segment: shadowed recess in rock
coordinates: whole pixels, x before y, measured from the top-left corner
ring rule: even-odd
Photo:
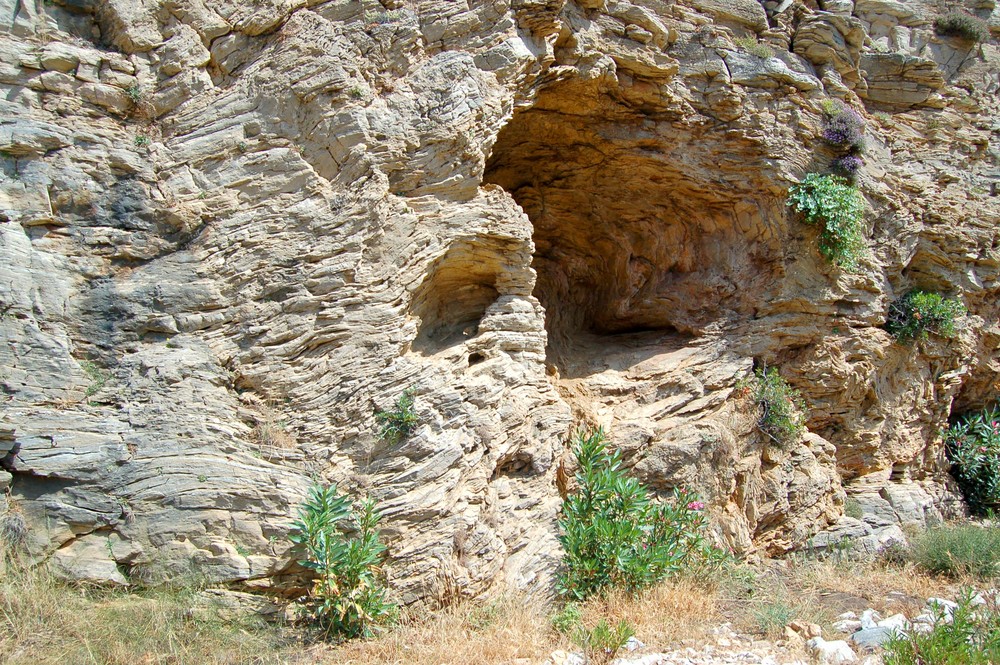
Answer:
[[[678,125],[666,118],[660,120],[618,102],[610,95],[591,92],[584,83],[568,82],[544,90],[533,107],[517,112],[501,132],[487,167],[485,179],[507,189],[533,222],[536,250],[533,265],[539,275],[535,294],[546,308],[549,354],[555,359],[578,342],[598,337],[650,332],[654,342],[664,334],[701,335],[713,326],[732,324],[753,315],[756,303],[772,284],[777,255],[775,227],[783,217],[781,207],[767,187],[766,172],[758,168],[760,181],[747,177],[747,163],[756,160],[752,147],[732,141],[705,126]],[[736,167],[742,178],[729,178]]]

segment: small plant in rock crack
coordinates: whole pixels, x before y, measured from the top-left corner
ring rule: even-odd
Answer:
[[[86,397],[91,397],[104,388],[109,378],[108,373],[100,368],[91,361],[82,361],[80,365],[83,371],[91,382],[85,392]]]
[[[332,486],[313,486],[292,527],[289,539],[305,550],[306,558],[298,562],[315,573],[316,579],[304,605],[305,615],[318,626],[325,638],[337,640],[371,636],[384,624],[392,622],[397,615],[397,607],[389,601],[380,567],[386,547],[380,542],[377,529],[380,519],[373,500],[363,500],[357,510],[350,499],[338,493],[337,488]],[[348,523],[354,536],[348,539],[342,526]]]
[[[966,414],[950,427],[946,436],[946,454],[953,466],[952,471],[967,502],[974,513],[983,514],[1000,507],[1000,407],[992,408]]]
[[[137,147],[147,147],[151,145],[151,140],[148,136],[140,134],[134,138],[134,145]]]
[[[757,427],[780,448],[785,448],[798,441],[804,428],[804,405],[798,392],[789,386],[774,367],[760,367],[755,369],[752,376],[737,382],[737,392],[743,392],[750,395],[758,411]]]
[[[767,44],[759,42],[753,37],[748,36],[746,37],[739,37],[734,40],[737,46],[742,50],[761,59],[767,59],[775,56],[775,51]]]
[[[144,101],[145,97],[144,91],[138,83],[130,84],[125,90],[125,93],[133,104],[137,105]]]
[[[926,339],[930,332],[942,337],[949,338],[956,334],[956,321],[965,314],[965,308],[956,300],[945,298],[939,294],[918,289],[910,291],[896,300],[889,306],[885,328],[900,343],[907,344],[917,339]]]
[[[864,209],[864,200],[857,188],[843,177],[810,173],[797,185],[793,185],[789,190],[788,205],[803,214],[805,223],[822,227],[819,242],[820,253],[828,260],[849,271],[856,272],[860,268],[858,263],[865,250],[866,246],[862,232],[862,221]]]
[[[580,601],[604,589],[613,587],[631,591],[642,589],[691,567],[719,565],[725,557],[703,538],[707,520],[703,511],[705,504],[685,491],[675,490],[672,500],[662,503],[651,500],[648,489],[626,472],[619,451],[608,452],[603,430],[578,431],[573,451],[578,465],[576,476],[577,490],[567,496],[562,504],[559,539],[564,551],[563,568],[557,579],[557,591],[562,595]]]
[[[390,444],[395,444],[408,438],[414,429],[419,423],[419,419],[414,408],[414,389],[410,388],[404,391],[397,400],[392,410],[376,412],[375,417],[379,427],[378,435],[379,439]]]
[[[616,654],[636,632],[624,619],[612,628],[605,619],[601,619],[591,630],[579,624],[572,635],[573,642],[583,651],[586,663],[590,664],[601,665],[611,662]]]
[[[970,14],[955,10],[935,20],[934,25],[936,32],[941,35],[955,37],[970,42],[978,43],[988,40],[990,36],[988,24],[982,20]]]

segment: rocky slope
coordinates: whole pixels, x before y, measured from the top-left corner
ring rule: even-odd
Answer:
[[[807,540],[820,544],[851,534],[873,548],[905,527],[961,509],[948,488],[939,435],[949,416],[995,400],[1000,364],[998,49],[935,34],[934,19],[959,3],[1000,30],[995,1],[505,0],[489,3],[385,0],[0,0],[0,342],[0,485],[6,532],[66,577],[122,583],[188,576],[277,591],[298,584],[286,534],[296,506],[315,479],[374,495],[385,509],[391,584],[403,601],[444,601],[506,585],[546,590],[558,558],[555,520],[568,458],[566,438],[576,424],[604,425],[641,478],[659,491],[688,485],[705,495],[721,538],[737,552],[782,552]],[[824,170],[834,152],[822,141],[823,102],[841,98],[867,120],[868,160],[860,175],[869,251],[858,274],[842,271],[819,257],[815,234],[786,207],[787,188],[808,172]],[[755,363],[773,366],[804,395],[809,433],[790,451],[767,444],[734,387]],[[900,346],[881,328],[892,300],[918,285],[960,298],[968,310],[958,337]],[[413,387],[421,425],[398,445],[378,440],[374,415]],[[861,518],[843,517],[847,495],[859,502]],[[770,46],[773,57],[747,52],[754,40]]]

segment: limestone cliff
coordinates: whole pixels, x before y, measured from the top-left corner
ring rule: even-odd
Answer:
[[[935,34],[934,19],[958,3],[1000,31],[995,1],[793,0],[500,0],[490,3],[434,0],[0,0],[0,391],[1,514],[26,526],[29,552],[68,577],[124,583],[197,575],[203,579],[277,591],[299,585],[286,534],[296,506],[315,479],[374,495],[385,511],[392,587],[405,603],[481,594],[500,584],[545,590],[558,559],[556,478],[568,462],[566,437],[577,423],[603,424],[644,481],[662,492],[683,484],[705,495],[721,537],[736,551],[780,553],[807,539],[866,533],[872,547],[904,525],[960,509],[948,488],[939,435],[951,414],[995,400],[1000,362],[998,46]],[[868,151],[860,177],[869,250],[858,273],[841,271],[818,255],[815,232],[786,206],[787,189],[810,171],[824,171],[833,154],[822,138],[824,101],[840,98],[866,118]],[[767,445],[733,388],[755,363],[777,367],[808,404],[808,434],[790,451]],[[890,302],[915,286],[957,296],[969,310],[957,337],[901,346],[882,329]],[[411,438],[391,445],[378,439],[374,416],[412,387],[421,424]],[[864,508],[861,520],[842,516],[847,493]]]

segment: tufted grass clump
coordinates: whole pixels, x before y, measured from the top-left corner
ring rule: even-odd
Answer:
[[[955,322],[966,313],[961,303],[956,300],[945,298],[939,294],[918,289],[910,291],[893,302],[889,307],[885,328],[899,343],[906,344],[918,339],[926,339],[931,332],[942,337],[949,338],[954,336],[956,332]]]
[[[982,20],[970,14],[959,11],[953,11],[935,20],[934,26],[937,33],[944,36],[956,37],[965,41],[977,43],[987,41],[990,35],[988,25]]]
[[[857,271],[859,261],[866,247],[862,231],[864,200],[858,189],[843,177],[811,173],[806,175],[802,182],[790,188],[788,204],[801,213],[806,224],[821,226],[819,245],[820,253],[828,260],[848,271]]]
[[[557,590],[564,597],[582,600],[607,589],[638,591],[692,567],[720,564],[724,557],[705,540],[704,531],[707,525],[703,503],[686,491],[675,490],[671,501],[659,502],[651,499],[648,489],[624,470],[620,451],[607,450],[603,429],[577,432],[573,453],[579,467],[575,477],[578,489],[563,501],[559,539],[564,551],[563,568],[558,575]]]
[[[946,436],[946,454],[952,465],[952,471],[967,502],[974,513],[985,514],[1000,508],[1000,409],[992,408],[966,414],[950,427]],[[1000,558],[1000,537],[997,537],[997,545]]]
[[[913,562],[928,572],[958,579],[971,578],[990,580],[1000,576],[1000,529],[993,527],[984,527],[973,524],[952,524],[932,528],[911,538],[909,555]]]
[[[804,406],[798,391],[789,386],[774,367],[768,368],[756,368],[751,379],[739,381],[737,388],[749,392],[758,410],[757,427],[781,448],[786,448],[797,441],[805,428],[803,412]]]
[[[410,388],[404,391],[397,400],[393,409],[386,411],[376,411],[375,418],[379,426],[378,435],[379,439],[390,444],[395,444],[408,438],[419,422],[419,418],[414,408],[414,389]]]
[[[767,44],[758,41],[753,37],[747,36],[734,39],[737,46],[742,50],[761,59],[767,59],[775,56],[775,51]]]
[[[324,638],[337,640],[372,636],[379,626],[394,621],[398,610],[388,599],[380,566],[386,547],[380,542],[377,529],[380,519],[373,500],[364,500],[357,511],[350,499],[338,493],[337,488],[332,486],[313,486],[292,527],[290,540],[303,549],[306,557],[298,563],[315,573],[316,579],[308,597],[303,604],[306,616],[319,627]],[[345,523],[355,535],[349,539],[345,534]]]

